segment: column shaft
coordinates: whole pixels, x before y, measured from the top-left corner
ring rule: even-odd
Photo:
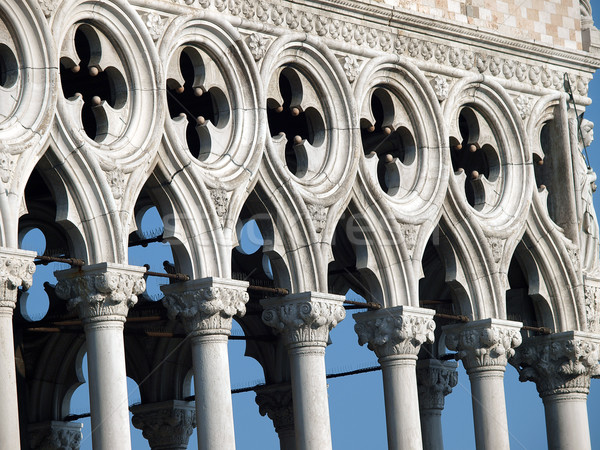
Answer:
[[[101,449],[127,449],[131,448],[128,401],[123,332],[123,322],[117,320],[105,322],[92,322],[85,326],[88,360],[89,391],[93,448]]]
[[[555,394],[543,398],[545,410],[546,427],[549,450],[561,450],[569,448],[580,450],[590,450],[591,446],[587,408],[587,395],[583,394]]]
[[[443,410],[435,409],[429,409],[427,410],[422,410],[420,415],[423,444],[423,450],[443,450],[443,437],[441,415]]]
[[[509,439],[503,378],[505,372],[501,370],[486,370],[482,371],[471,372],[469,376],[471,384],[471,391],[475,431],[476,445],[477,449],[495,449],[500,450],[509,449]]]
[[[192,338],[192,350],[194,377],[198,445],[200,450],[230,450],[235,449],[235,441],[230,381],[227,343],[228,339],[227,335],[200,335]]]
[[[12,308],[6,307],[0,307],[0,381],[0,418],[0,448],[20,448],[20,436],[15,363],[14,344],[12,326],[12,318],[13,312]]]
[[[401,357],[394,356],[380,358],[383,378],[385,404],[388,444],[389,449],[405,449],[418,450],[422,449],[422,442],[416,374],[416,356],[409,355],[413,357]]]
[[[298,347],[289,349],[296,437],[296,449],[301,450],[323,450],[332,448],[325,363],[324,356],[326,350],[322,347],[310,347]]]

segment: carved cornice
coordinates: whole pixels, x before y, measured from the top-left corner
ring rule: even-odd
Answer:
[[[379,358],[400,355],[410,355],[415,357],[423,343],[432,343],[434,339],[435,322],[433,320],[434,310],[404,306],[398,306],[379,310],[354,314],[355,323],[355,330],[358,335],[360,345],[367,344],[369,349],[374,351]]]
[[[79,450],[82,437],[81,430],[84,424],[73,422],[50,421],[41,423],[33,424],[28,425],[29,445],[32,450]]]
[[[230,335],[233,315],[244,316],[246,310],[245,306],[249,299],[247,291],[248,283],[243,281],[215,278],[204,278],[186,282],[162,286],[161,288],[165,295],[163,303],[168,310],[170,318],[180,320],[187,332],[197,335],[214,334]]]
[[[343,0],[284,2],[271,2],[239,0],[190,0],[185,2],[191,10],[202,9],[238,17],[241,21],[239,27],[264,32],[266,24],[294,32],[306,33],[319,38],[328,38],[343,46],[350,44],[369,51],[380,51],[426,63],[434,63],[438,69],[444,66],[449,70],[460,69],[489,76],[510,80],[526,85],[564,91],[563,80],[565,71],[551,69],[548,65],[558,65],[568,67],[570,77],[579,94],[587,96],[587,85],[594,69],[600,66],[600,60],[583,51],[573,51],[499,35],[467,24],[456,25],[450,21],[398,10],[386,5]],[[175,14],[183,8],[172,4],[153,2],[161,10]],[[589,71],[590,77],[581,78],[572,72]],[[134,3],[147,8],[147,1],[136,0]]]
[[[194,402],[188,402],[173,400],[165,402],[138,405],[131,408],[133,414],[132,421],[133,426],[141,430],[144,436],[153,450],[167,449],[172,450],[178,449],[185,450],[188,445],[189,439],[196,425],[195,406]]]
[[[435,409],[442,410],[444,407],[444,402],[445,396],[449,395],[457,384],[458,380],[457,363],[450,361],[443,362],[436,359],[427,359],[417,361],[417,380],[419,400],[419,405],[421,410]]]
[[[107,263],[95,264],[97,265],[84,266],[80,268],[54,272],[58,282],[55,291],[57,296],[68,301],[67,308],[72,309],[77,308],[80,318],[86,323],[109,320],[117,320],[124,321],[129,309],[137,303],[137,296],[145,291],[145,281],[143,277],[146,269],[142,267]]]
[[[508,358],[512,357],[515,353],[514,349],[520,345],[522,341],[520,330],[522,323],[496,319],[487,319],[458,325],[450,325],[443,328],[446,335],[446,344],[447,348],[458,352],[458,357],[462,360],[466,370],[470,374],[482,370],[505,370]]]
[[[527,339],[510,360],[511,364],[517,368],[521,381],[532,381],[536,383],[537,390],[542,398],[553,394],[589,394],[590,378],[600,376],[600,366],[598,362],[600,358],[600,335],[572,331],[544,336],[538,336]]]
[[[14,309],[17,299],[17,289],[22,286],[25,290],[32,286],[33,279],[33,274],[35,271],[35,266],[33,260],[36,254],[28,251],[0,248],[0,307]]]
[[[283,430],[294,430],[294,422],[293,403],[291,385],[281,384],[282,385],[262,386],[255,389],[256,395],[255,401],[259,407],[259,411],[262,416],[267,415],[272,420],[277,433]]]
[[[326,346],[330,330],[345,318],[345,311],[343,307],[344,296],[314,292],[307,292],[285,296],[281,298],[260,300],[264,310],[262,316],[263,322],[272,327],[283,336],[284,342],[288,347],[303,346]]]

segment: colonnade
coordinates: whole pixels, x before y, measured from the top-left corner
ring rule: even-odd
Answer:
[[[586,403],[591,377],[599,373],[599,339],[597,335],[581,332],[565,332],[527,338],[522,342],[521,323],[496,319],[486,319],[444,327],[445,344],[465,365],[471,384],[476,443],[478,449],[509,449],[509,441],[503,379],[508,360],[518,367],[523,381],[534,381],[544,402],[549,448],[591,449]],[[199,449],[235,449],[227,347],[233,316],[245,314],[248,282],[215,278],[206,278],[163,286],[165,302],[171,317],[182,322],[191,340],[195,383],[195,410],[188,402],[176,401],[140,405],[134,408],[133,425],[143,430],[152,449],[185,449],[193,427],[198,426]],[[456,363],[430,359],[416,360],[422,344],[434,342],[434,310],[405,306],[354,314],[359,342],[375,352],[381,364],[389,448],[438,450],[443,448],[441,417],[445,397],[457,383]],[[269,414],[279,435],[282,449],[332,449],[325,365],[325,350],[330,332],[345,316],[343,297],[326,293],[307,292],[263,300],[263,321],[281,335],[289,356],[291,372],[291,386],[277,385],[257,389],[257,400],[262,414]],[[130,448],[130,439],[123,340],[123,324],[128,311],[144,288],[144,268],[104,263],[58,272],[57,293],[76,309],[83,322],[87,341],[93,448]],[[32,252],[4,250],[0,252],[2,272],[2,340],[0,375],[3,379],[0,407],[0,447],[20,448],[11,317],[16,302],[17,288],[30,286],[34,265]],[[54,440],[48,448],[64,448],[65,443],[77,441],[80,425],[52,422],[43,431]]]

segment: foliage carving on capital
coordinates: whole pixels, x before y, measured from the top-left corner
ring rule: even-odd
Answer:
[[[359,345],[367,344],[368,348],[376,353],[377,357],[380,358],[397,355],[417,355],[423,343],[433,343],[434,339],[435,323],[431,317],[426,315],[406,313],[398,314],[394,312],[385,310],[380,310],[372,314],[367,313],[354,315],[356,320],[355,331],[358,335]]]
[[[256,389],[256,396],[255,400],[258,406],[261,416],[267,415],[273,422],[276,432],[286,429],[294,429],[294,422],[293,403],[291,385],[283,385],[265,386]]]
[[[342,301],[316,299],[312,298],[303,300],[288,300],[282,299],[274,303],[266,304],[262,316],[263,322],[272,327],[283,336],[286,345],[299,345],[304,344],[326,346],[328,340],[329,332],[340,322],[345,318],[345,311]]]
[[[564,337],[556,336],[546,336],[532,338],[519,348],[514,356],[510,359],[510,363],[518,369],[520,381],[534,381],[541,398],[555,394],[588,394],[591,379],[600,376],[600,338],[591,339],[584,337],[578,337],[575,333],[571,332]]]
[[[31,256],[23,256],[6,251],[8,252],[0,252],[0,307],[5,307],[14,308],[17,300],[17,289],[22,286],[25,290],[31,287],[33,280],[33,274],[36,269]]]
[[[54,421],[38,424],[30,424],[28,431],[29,437],[29,445],[32,450],[54,450],[58,449],[65,450],[79,450],[82,439],[81,425],[77,423],[63,422]]]
[[[67,306],[69,310],[77,308],[80,317],[85,321],[94,321],[113,316],[125,318],[129,309],[137,303],[137,296],[145,291],[145,281],[143,277],[143,272],[129,273],[115,269],[110,269],[102,272],[98,271],[71,276],[61,277],[60,272],[56,272],[59,280],[55,290],[58,297],[68,301]],[[69,269],[70,274],[73,275],[73,271]]]
[[[468,373],[475,370],[489,367],[504,369],[509,358],[515,354],[515,350],[522,342],[520,327],[514,326],[505,326],[497,324],[485,324],[479,327],[477,322],[471,322],[476,326],[455,325],[446,328],[446,345],[449,350],[457,351],[459,359],[461,359]]]
[[[133,410],[132,424],[136,428],[142,430],[143,435],[148,441],[151,448],[187,448],[190,436],[191,436],[196,425],[196,417],[194,407],[178,407],[171,404],[160,404],[159,407],[152,408],[153,405],[139,405],[138,409]]]
[[[246,304],[249,300],[249,296],[245,288],[225,286],[209,286],[201,288],[185,290],[176,292],[167,292],[163,301],[168,310],[170,319],[179,319],[188,333],[200,334],[230,334],[233,316],[237,315],[243,317],[246,311]]]
[[[444,398],[451,393],[453,388],[458,384],[458,373],[456,369],[456,363],[449,365],[436,361],[437,365],[430,364],[423,366],[419,364],[421,361],[417,364],[417,380],[420,410],[437,409],[442,410],[444,407]]]

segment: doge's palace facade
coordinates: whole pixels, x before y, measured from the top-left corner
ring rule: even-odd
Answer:
[[[142,403],[132,408],[134,426],[142,429],[152,449],[184,449],[195,426],[200,450],[235,449],[227,344],[234,319],[242,326],[248,354],[262,365],[266,385],[255,387],[258,410],[272,419],[283,449],[332,449],[324,356],[331,331],[341,320],[353,320],[359,343],[376,353],[381,368],[389,449],[442,449],[441,412],[456,380],[459,359],[470,377],[477,449],[509,449],[503,378],[508,362],[516,367],[522,381],[534,381],[545,408],[549,449],[591,449],[586,403],[591,378],[600,375],[600,271],[598,223],[592,200],[596,176],[585,158],[594,125],[583,118],[589,81],[600,64],[600,33],[593,25],[590,0],[390,0],[385,2],[337,0],[1,0],[0,9],[0,449],[79,449],[81,425],[69,419],[69,399],[82,380],[77,368],[87,350],[93,447],[114,450],[131,448],[126,376],[139,382]],[[171,277],[158,301],[144,292],[149,269],[129,264],[128,248],[154,241],[169,242],[175,259],[161,275]],[[64,261],[73,267],[56,272],[57,285],[45,284],[51,307],[45,317],[33,321],[22,313],[37,264]],[[240,227],[254,219],[265,241],[257,255],[238,251]],[[151,239],[136,231],[145,212],[155,205],[165,227]],[[35,227],[43,232],[48,246],[44,255],[20,249],[22,237]],[[350,306],[344,296],[350,288],[366,300]],[[193,375],[194,399],[185,391]],[[364,310],[346,317],[347,308]]]

